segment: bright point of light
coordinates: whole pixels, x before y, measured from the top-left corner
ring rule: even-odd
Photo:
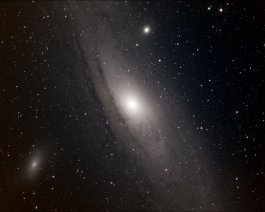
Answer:
[[[133,112],[137,111],[138,107],[139,109],[139,105],[137,101],[138,100],[136,100],[132,98],[131,98],[127,100],[127,106],[129,110]]]
[[[147,34],[150,32],[150,27],[149,26],[145,26],[143,30],[144,33]]]
[[[223,12],[223,8],[221,8],[220,7],[219,12]]]

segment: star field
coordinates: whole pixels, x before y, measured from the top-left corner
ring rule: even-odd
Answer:
[[[261,2],[213,1],[53,1],[1,1],[0,6],[0,142],[0,211],[59,211],[69,210],[106,211],[111,210],[210,211],[238,211],[247,210],[260,211],[265,208],[265,172],[264,155],[265,109],[264,96],[265,26],[264,22],[265,8]]]

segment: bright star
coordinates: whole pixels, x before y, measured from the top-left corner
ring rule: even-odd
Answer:
[[[150,27],[149,26],[145,26],[143,30],[144,34],[146,34],[150,33]]]

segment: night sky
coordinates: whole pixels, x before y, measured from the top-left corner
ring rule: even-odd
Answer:
[[[221,211],[265,210],[265,170],[264,149],[265,127],[265,4],[261,1],[184,1],[79,1],[62,1],[52,2],[42,1],[0,2],[0,191],[0,211],[21,210],[61,211],[70,210],[110,211],[115,210],[172,210]]]

